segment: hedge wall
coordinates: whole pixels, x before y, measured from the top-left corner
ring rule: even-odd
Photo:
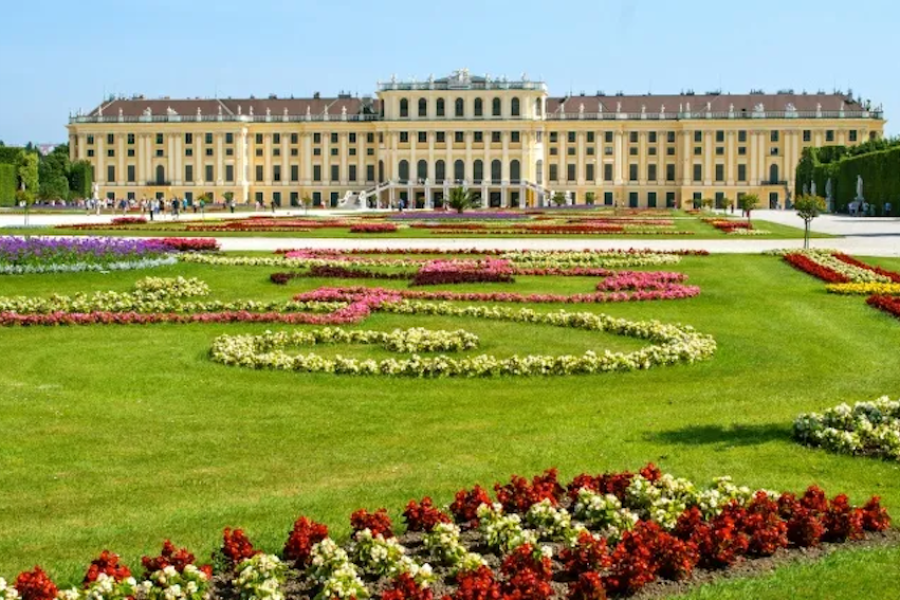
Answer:
[[[90,199],[92,194],[93,174],[93,169],[91,163],[87,161],[79,161],[72,164],[70,175],[70,193],[72,198],[77,199]]]
[[[7,164],[18,165],[24,152],[22,148],[5,146],[0,146],[0,164]]]
[[[14,206],[17,181],[16,170],[16,166],[9,164],[0,164],[0,206]]]
[[[847,212],[848,206],[856,197],[857,178],[860,174],[863,178],[865,199],[876,208],[877,216],[886,216],[885,203],[891,203],[890,216],[900,215],[900,139],[887,140],[879,139],[852,147],[838,146],[804,149],[796,170],[796,193],[801,194],[803,185],[814,180],[818,196],[825,196],[827,181],[831,178],[836,211]]]

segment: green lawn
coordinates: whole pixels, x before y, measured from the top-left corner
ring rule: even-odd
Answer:
[[[147,224],[130,226],[126,229],[74,229],[47,227],[28,228],[4,227],[2,233],[10,235],[64,235],[135,236],[242,237],[290,238],[420,238],[443,239],[538,238],[603,239],[634,239],[636,244],[643,240],[659,239],[678,240],[733,239],[803,239],[803,229],[760,220],[753,220],[754,227],[770,232],[766,235],[746,236],[727,235],[695,217],[684,217],[675,219],[675,228],[690,235],[664,233],[648,235],[629,234],[601,235],[557,234],[550,235],[542,234],[496,234],[442,233],[438,231],[424,229],[402,228],[395,232],[379,234],[363,233],[351,233],[348,228],[313,229],[308,231],[257,232],[227,231],[188,231],[186,225],[190,223],[202,224],[204,221],[174,221],[168,217]],[[827,234],[813,233],[812,238],[825,238],[836,237]],[[512,222],[506,221],[498,224],[505,226]],[[312,220],[323,220],[312,215]],[[307,219],[301,215],[296,218]]]
[[[797,413],[900,393],[900,322],[866,306],[863,298],[827,295],[823,284],[769,256],[686,257],[680,267],[704,293],[692,300],[576,307],[625,317],[687,323],[715,337],[720,347],[712,361],[645,372],[540,379],[428,380],[341,377],[247,370],[213,364],[205,354],[218,334],[282,328],[274,325],[212,325],[6,329],[0,332],[0,408],[4,432],[0,440],[0,573],[8,579],[39,562],[61,583],[76,583],[89,560],[105,547],[121,553],[129,565],[138,566],[141,554],[156,552],[165,536],[208,557],[225,526],[240,526],[267,551],[279,551],[294,519],[302,513],[329,524],[338,535],[347,533],[349,514],[358,507],[387,507],[396,520],[408,499],[428,494],[445,504],[459,488],[559,466],[565,478],[584,471],[637,468],[652,460],[670,472],[702,482],[725,473],[750,486],[800,491],[815,482],[832,495],[845,490],[856,503],[875,493],[900,517],[900,464],[842,456],[796,446],[790,439],[790,423]],[[805,598],[873,598],[887,572],[896,587],[900,550],[893,548],[838,555],[813,565],[787,567],[770,577],[700,589],[692,598],[785,598],[802,587]],[[198,276],[209,283],[218,298],[286,299],[294,292],[347,281],[300,279],[283,288],[267,282],[271,269],[179,265],[146,272],[0,277],[0,295],[44,295],[108,289],[125,290],[145,274]],[[547,353],[633,348],[632,340],[551,328],[442,317],[418,318],[377,314],[359,325],[367,330],[414,326],[464,328],[480,335],[484,349],[500,354],[528,351]],[[453,289],[572,293],[592,291],[596,280],[580,278],[523,278],[514,285],[465,286]],[[378,355],[379,349],[344,349],[349,356]],[[900,259],[878,259],[879,265],[900,270]],[[404,282],[372,282],[376,285],[404,286]]]

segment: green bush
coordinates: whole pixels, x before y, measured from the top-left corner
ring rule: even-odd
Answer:
[[[74,199],[86,199],[91,198],[92,191],[91,189],[93,182],[93,169],[91,164],[87,161],[79,161],[72,164],[70,175],[70,183],[71,197]]]
[[[13,206],[15,203],[15,196],[17,188],[17,184],[16,167],[11,164],[0,164],[0,205],[5,206]]]
[[[16,147],[0,147],[0,164],[7,164],[18,165],[21,161],[24,152],[22,148]]]

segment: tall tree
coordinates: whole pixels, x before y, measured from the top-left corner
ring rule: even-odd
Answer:
[[[64,144],[56,147],[49,155],[41,157],[39,168],[39,188],[38,197],[45,200],[51,200],[68,199],[70,187],[69,178],[71,167],[68,154],[68,146]]]
[[[26,152],[22,158],[18,168],[18,175],[20,186],[24,187],[24,193],[23,200],[28,203],[32,203],[39,189],[38,159],[38,155],[32,152]]]

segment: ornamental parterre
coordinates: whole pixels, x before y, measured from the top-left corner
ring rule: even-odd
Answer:
[[[403,513],[407,533],[397,537],[386,510],[357,510],[351,517],[352,536],[344,545],[329,537],[328,527],[302,516],[295,522],[279,555],[257,550],[241,529],[226,528],[210,564],[200,564],[193,553],[166,540],[160,556],[142,558],[143,574],[137,581],[115,553],[105,551],[91,563],[81,585],[61,592],[41,566],[19,574],[12,587],[0,578],[0,596],[5,600],[202,600],[364,599],[399,600],[502,600],[599,599],[630,595],[666,581],[701,581],[703,572],[720,572],[740,563],[826,544],[842,544],[884,535],[892,520],[875,496],[862,507],[853,507],[843,493],[830,499],[815,485],[799,495],[738,487],[727,477],[717,478],[707,488],[664,473],[651,464],[639,471],[580,475],[564,485],[553,468],[530,479],[513,475],[509,482],[494,484],[494,499],[481,486],[460,490],[449,507],[436,507],[429,497],[410,501]]]
[[[835,452],[854,455],[875,456],[893,460],[900,460],[900,401],[891,401],[889,397],[885,396],[871,402],[859,402],[851,406],[843,403],[820,414],[816,413],[802,414],[793,422],[793,437],[802,444],[823,448]]]

